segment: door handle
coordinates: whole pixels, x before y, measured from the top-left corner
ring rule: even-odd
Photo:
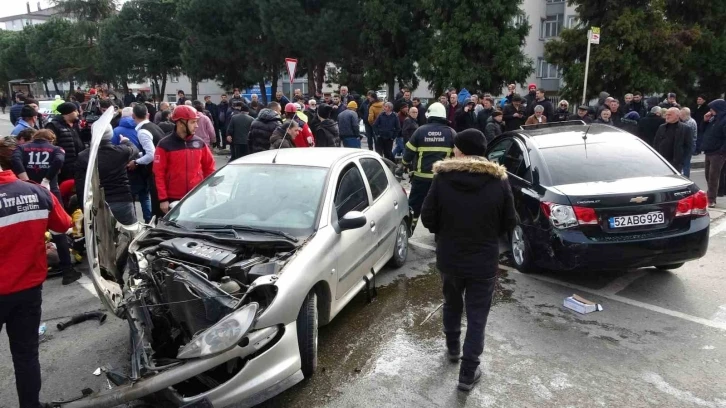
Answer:
[[[371,227],[375,227],[376,224],[375,221],[371,221],[370,224]]]
[[[396,200],[394,200],[394,207],[398,205],[398,201]]]

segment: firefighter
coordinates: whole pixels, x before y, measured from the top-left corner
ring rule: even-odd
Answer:
[[[426,114],[428,123],[418,128],[406,144],[402,161],[404,165],[413,171],[411,183],[411,190],[409,196],[409,203],[413,211],[413,220],[411,228],[412,232],[416,227],[423,203],[433,180],[433,164],[438,161],[452,156],[453,152],[455,131],[448,124],[445,106],[437,102],[430,105]]]

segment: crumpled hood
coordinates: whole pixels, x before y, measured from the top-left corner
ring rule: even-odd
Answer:
[[[120,119],[119,123],[119,127],[127,128],[131,129],[135,129],[136,125],[136,124],[132,117],[124,117]]]
[[[451,181],[454,187],[461,190],[477,190],[484,187],[487,183],[493,179],[503,180],[507,178],[506,168],[498,164],[489,161],[482,157],[472,156],[461,158],[452,158],[436,162],[433,167],[434,174],[442,175],[447,173],[447,178]]]
[[[717,114],[717,117],[721,117],[726,114],[726,101],[723,99],[716,99],[708,104],[709,108],[714,110]]]
[[[338,126],[338,124],[334,121],[331,119],[324,119],[318,126],[321,128],[334,128]]]
[[[281,117],[278,113],[271,109],[267,108],[261,110],[258,114],[257,119],[262,120],[260,121],[269,122],[279,120],[281,121]]]

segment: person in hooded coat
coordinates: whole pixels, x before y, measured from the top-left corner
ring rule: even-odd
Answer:
[[[270,138],[270,146],[269,150],[289,148],[296,148],[294,140],[300,132],[301,128],[296,121],[291,120],[278,126],[273,132]]]
[[[421,216],[422,223],[430,232],[435,234],[437,266],[442,278],[444,302],[443,311],[443,322],[448,358],[453,362],[461,361],[458,384],[459,389],[469,391],[481,379],[480,358],[484,348],[484,334],[499,267],[499,238],[512,231],[516,224],[516,216],[512,193],[505,168],[484,158],[487,143],[483,134],[478,129],[469,129],[458,133],[454,138],[454,157],[434,164],[434,178],[423,204]],[[465,307],[468,325],[461,355],[461,320]]]
[[[722,171],[726,162],[726,102],[722,99],[717,99],[709,103],[710,111],[704,115],[704,134],[701,148],[705,154],[705,177],[707,181],[708,189],[707,193],[709,202],[709,207],[713,208],[716,204]]]
[[[653,145],[658,128],[665,122],[661,115],[661,109],[657,106],[651,108],[650,112],[644,117],[639,120],[638,125],[638,131],[637,136],[638,136],[647,143],[652,146]]]
[[[320,120],[316,125],[316,128],[312,130],[315,138],[315,147],[340,147],[341,143],[338,125],[331,117],[334,110],[332,106],[323,103],[318,109],[317,114]]]
[[[271,149],[270,148],[270,139],[274,131],[282,122],[280,114],[269,108],[265,108],[260,111],[257,118],[252,123],[250,127],[250,132],[248,138],[248,143],[249,153],[251,154]]]
[[[638,122],[640,118],[639,114],[635,111],[631,111],[625,115],[621,120],[621,124],[620,128],[634,135],[638,136]]]

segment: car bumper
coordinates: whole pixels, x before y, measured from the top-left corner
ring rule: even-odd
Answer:
[[[155,375],[133,383],[95,394],[80,400],[63,406],[69,408],[92,407],[113,407],[160,391],[179,406],[194,406],[194,402],[207,402],[201,406],[223,407],[233,404],[238,407],[250,407],[258,404],[291,387],[303,379],[297,340],[296,322],[284,326],[265,328],[249,334],[249,344],[209,358],[192,360],[182,365],[170,368]],[[270,348],[246,362],[244,367],[233,377],[217,387],[196,396],[185,398],[169,388],[181,382],[234,359],[243,358],[256,353],[266,347]]]
[[[626,269],[679,263],[701,258],[706,254],[709,240],[709,216],[692,219],[689,229],[671,234],[624,241],[593,241],[580,231],[568,230],[552,232],[533,228],[528,232],[528,237],[534,237],[530,241],[536,264],[541,267],[556,270],[591,269]]]

